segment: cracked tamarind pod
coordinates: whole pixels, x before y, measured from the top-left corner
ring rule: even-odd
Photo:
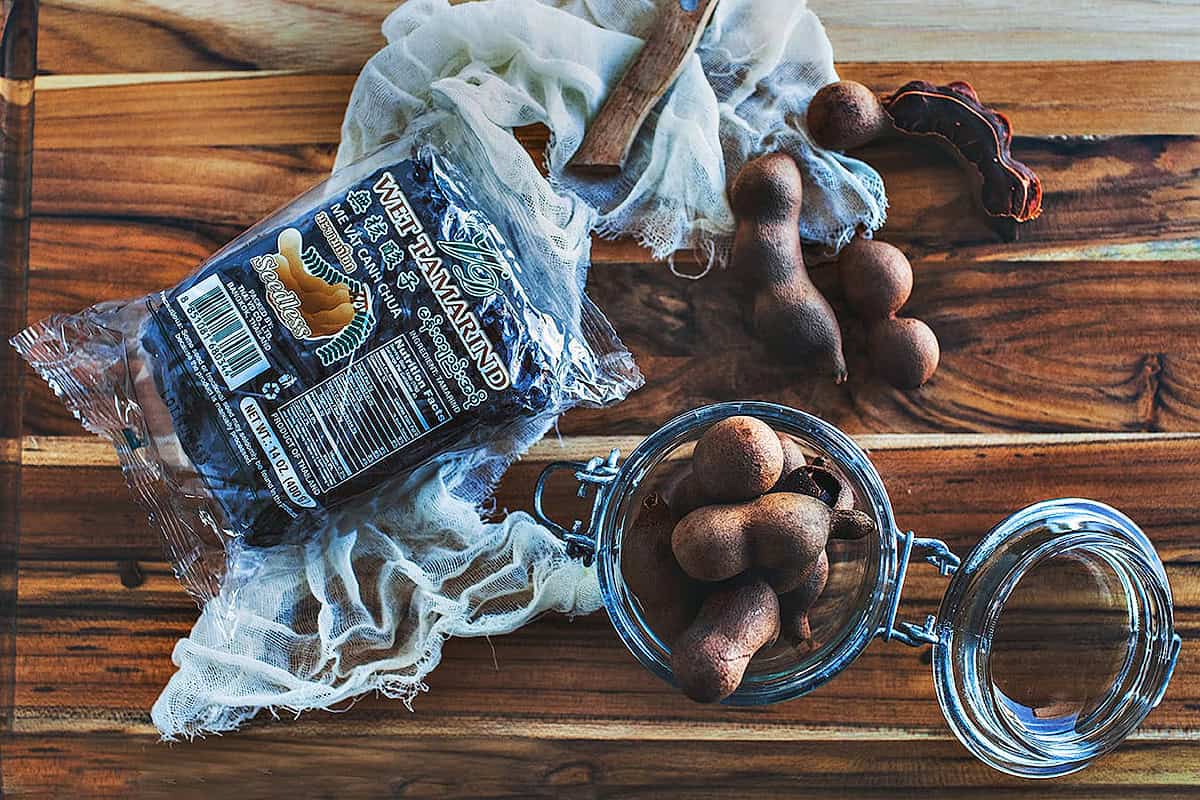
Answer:
[[[974,89],[965,81],[957,81],[941,86],[917,79],[906,84],[882,100],[883,107],[896,130],[907,135],[932,137],[946,148],[962,163],[970,166],[981,206],[988,215],[1007,218],[1019,223],[1036,219],[1042,212],[1042,185],[1037,173],[1011,155],[1012,125],[1005,115],[983,105]]]
[[[838,510],[852,510],[854,505],[853,491],[848,482],[838,473],[821,464],[809,464],[794,470],[781,479],[773,491],[778,492],[791,492],[816,497],[831,508]]]

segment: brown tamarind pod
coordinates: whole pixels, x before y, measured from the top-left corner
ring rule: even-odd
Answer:
[[[918,319],[893,317],[872,322],[868,328],[868,348],[874,369],[891,385],[901,389],[915,389],[926,383],[936,370],[940,359],[940,346],[934,333],[925,323]]]
[[[753,305],[754,330],[758,338],[764,342],[776,357],[793,364],[809,366],[828,374],[839,384],[845,381],[848,374],[843,353],[841,332],[832,308],[811,280],[802,265],[793,271],[788,281],[771,285],[759,291]]]
[[[671,667],[676,682],[688,697],[698,702],[711,703],[725,699],[737,689],[753,656],[764,647],[774,643],[778,636],[780,627],[779,602],[774,590],[760,577],[744,577],[711,593],[705,600],[695,620],[671,646]]]
[[[734,416],[722,420],[709,427],[696,443],[692,459],[692,471],[704,495],[718,502],[733,502],[751,499],[765,493],[779,480],[783,470],[784,456],[781,442],[775,431],[763,421],[749,416]]]
[[[823,148],[842,151],[863,146],[890,129],[890,120],[879,98],[865,85],[852,81],[838,81],[822,87],[811,99],[806,115],[806,126],[813,141]]]
[[[761,225],[778,222],[796,223],[802,202],[802,175],[794,159],[785,153],[776,152],[766,154],[746,162],[736,176],[730,188],[730,205],[735,216],[753,221]]]
[[[827,552],[823,551],[804,576],[799,586],[792,591],[780,596],[781,634],[785,640],[794,645],[799,645],[811,639],[811,628],[809,618],[809,611],[824,590],[829,576],[829,561]]]
[[[782,593],[795,589],[809,566],[824,548],[831,530],[844,512],[833,510],[814,497],[789,493],[772,493],[741,504],[705,506],[690,513],[677,523],[672,534],[672,550],[678,563],[689,576],[702,581],[717,582],[726,580],[754,568],[760,571],[776,591]]]
[[[659,494],[653,493],[645,497],[633,522],[622,536],[620,568],[626,585],[637,599],[647,624],[664,641],[671,642],[690,624],[698,612],[703,594],[703,588],[685,573],[675,560],[671,547],[671,536],[675,521],[673,511]]]
[[[909,261],[899,249],[885,242],[859,237],[846,246],[839,255],[839,271],[843,292],[849,305],[862,318],[868,320],[894,316],[908,300],[913,286],[913,273]]]
[[[805,267],[799,234],[799,219],[802,197],[802,176],[792,157],[779,153],[771,153],[747,162],[737,174],[730,191],[730,203],[738,222],[731,257],[731,265],[758,287],[751,308],[753,332],[782,360],[828,371],[837,382],[845,380],[846,370],[840,329],[832,308],[810,278]]]
[[[694,470],[689,467],[676,475],[667,485],[665,492],[668,502],[677,521],[692,511],[703,506],[710,505],[715,502],[705,494],[694,474]]]

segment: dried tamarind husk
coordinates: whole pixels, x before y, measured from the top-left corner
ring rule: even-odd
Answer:
[[[832,509],[843,510],[852,509],[854,502],[853,491],[848,482],[838,473],[823,466],[810,464],[793,471],[783,478],[773,491],[790,492],[816,497]]]
[[[964,161],[972,165],[979,180],[979,193],[983,208],[989,215],[1010,218],[1019,223],[1037,218],[1041,214],[1042,184],[1035,172],[1011,155],[1011,125],[1006,116],[983,105],[970,85],[960,80],[940,87],[920,80],[907,83],[893,94],[883,98],[883,105],[896,129],[904,134],[934,137]]]

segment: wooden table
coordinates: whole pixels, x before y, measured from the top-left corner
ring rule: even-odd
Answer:
[[[532,481],[544,461],[626,448],[679,410],[722,399],[765,398],[808,409],[862,437],[890,489],[901,526],[945,538],[961,553],[1009,511],[1046,496],[1085,495],[1119,506],[1145,527],[1168,566],[1184,648],[1172,686],[1140,731],[1115,753],[1052,787],[1064,795],[1117,798],[1195,794],[1200,768],[1200,336],[1200,61],[1200,13],[1195,5],[1119,0],[1094,7],[1041,0],[889,3],[816,0],[845,75],[886,91],[911,78],[966,79],[1014,121],[1017,151],[1046,181],[1045,216],[1017,230],[990,227],[973,209],[960,172],[940,150],[891,142],[861,152],[886,178],[892,207],[884,237],[912,255],[917,278],[910,309],[936,329],[944,348],[941,369],[925,389],[903,394],[870,379],[858,326],[848,322],[849,383],[840,387],[772,364],[745,334],[728,298],[737,276],[682,282],[629,242],[597,243],[590,290],[636,354],[648,384],[616,410],[567,414],[561,444],[545,442],[505,480],[501,503],[528,509]],[[158,743],[147,711],[173,670],[169,655],[198,613],[164,565],[158,540],[128,496],[108,446],[84,434],[40,381],[26,377],[22,416],[10,351],[1,356],[0,534],[3,789],[13,796],[307,797],[736,795],[1041,796],[1049,787],[1003,776],[978,763],[950,735],[935,701],[927,652],[877,642],[840,678],[803,700],[754,710],[694,706],[638,667],[601,614],[571,622],[554,617],[496,641],[453,641],[412,714],[397,702],[367,698],[343,714],[258,721],[239,734],[171,746]],[[27,319],[169,286],[252,221],[324,176],[332,161],[342,111],[357,68],[381,42],[377,27],[392,1],[219,4],[58,0],[41,7]],[[0,333],[9,336],[23,319],[22,264],[7,258]],[[902,613],[913,619],[933,611],[944,581],[923,569],[912,577]],[[837,296],[828,268],[817,279]],[[10,216],[6,241],[21,232]]]

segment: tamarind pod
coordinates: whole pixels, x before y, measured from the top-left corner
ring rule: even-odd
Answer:
[[[750,576],[719,589],[706,598],[695,620],[671,646],[671,667],[676,682],[688,697],[698,702],[709,703],[725,699],[737,689],[753,656],[764,647],[774,643],[780,632],[779,600],[770,586],[760,578]]]
[[[781,635],[791,644],[798,645],[811,639],[811,628],[809,618],[809,611],[824,590],[829,576],[829,561],[827,552],[823,551],[805,574],[799,586],[792,591],[780,596]]]

